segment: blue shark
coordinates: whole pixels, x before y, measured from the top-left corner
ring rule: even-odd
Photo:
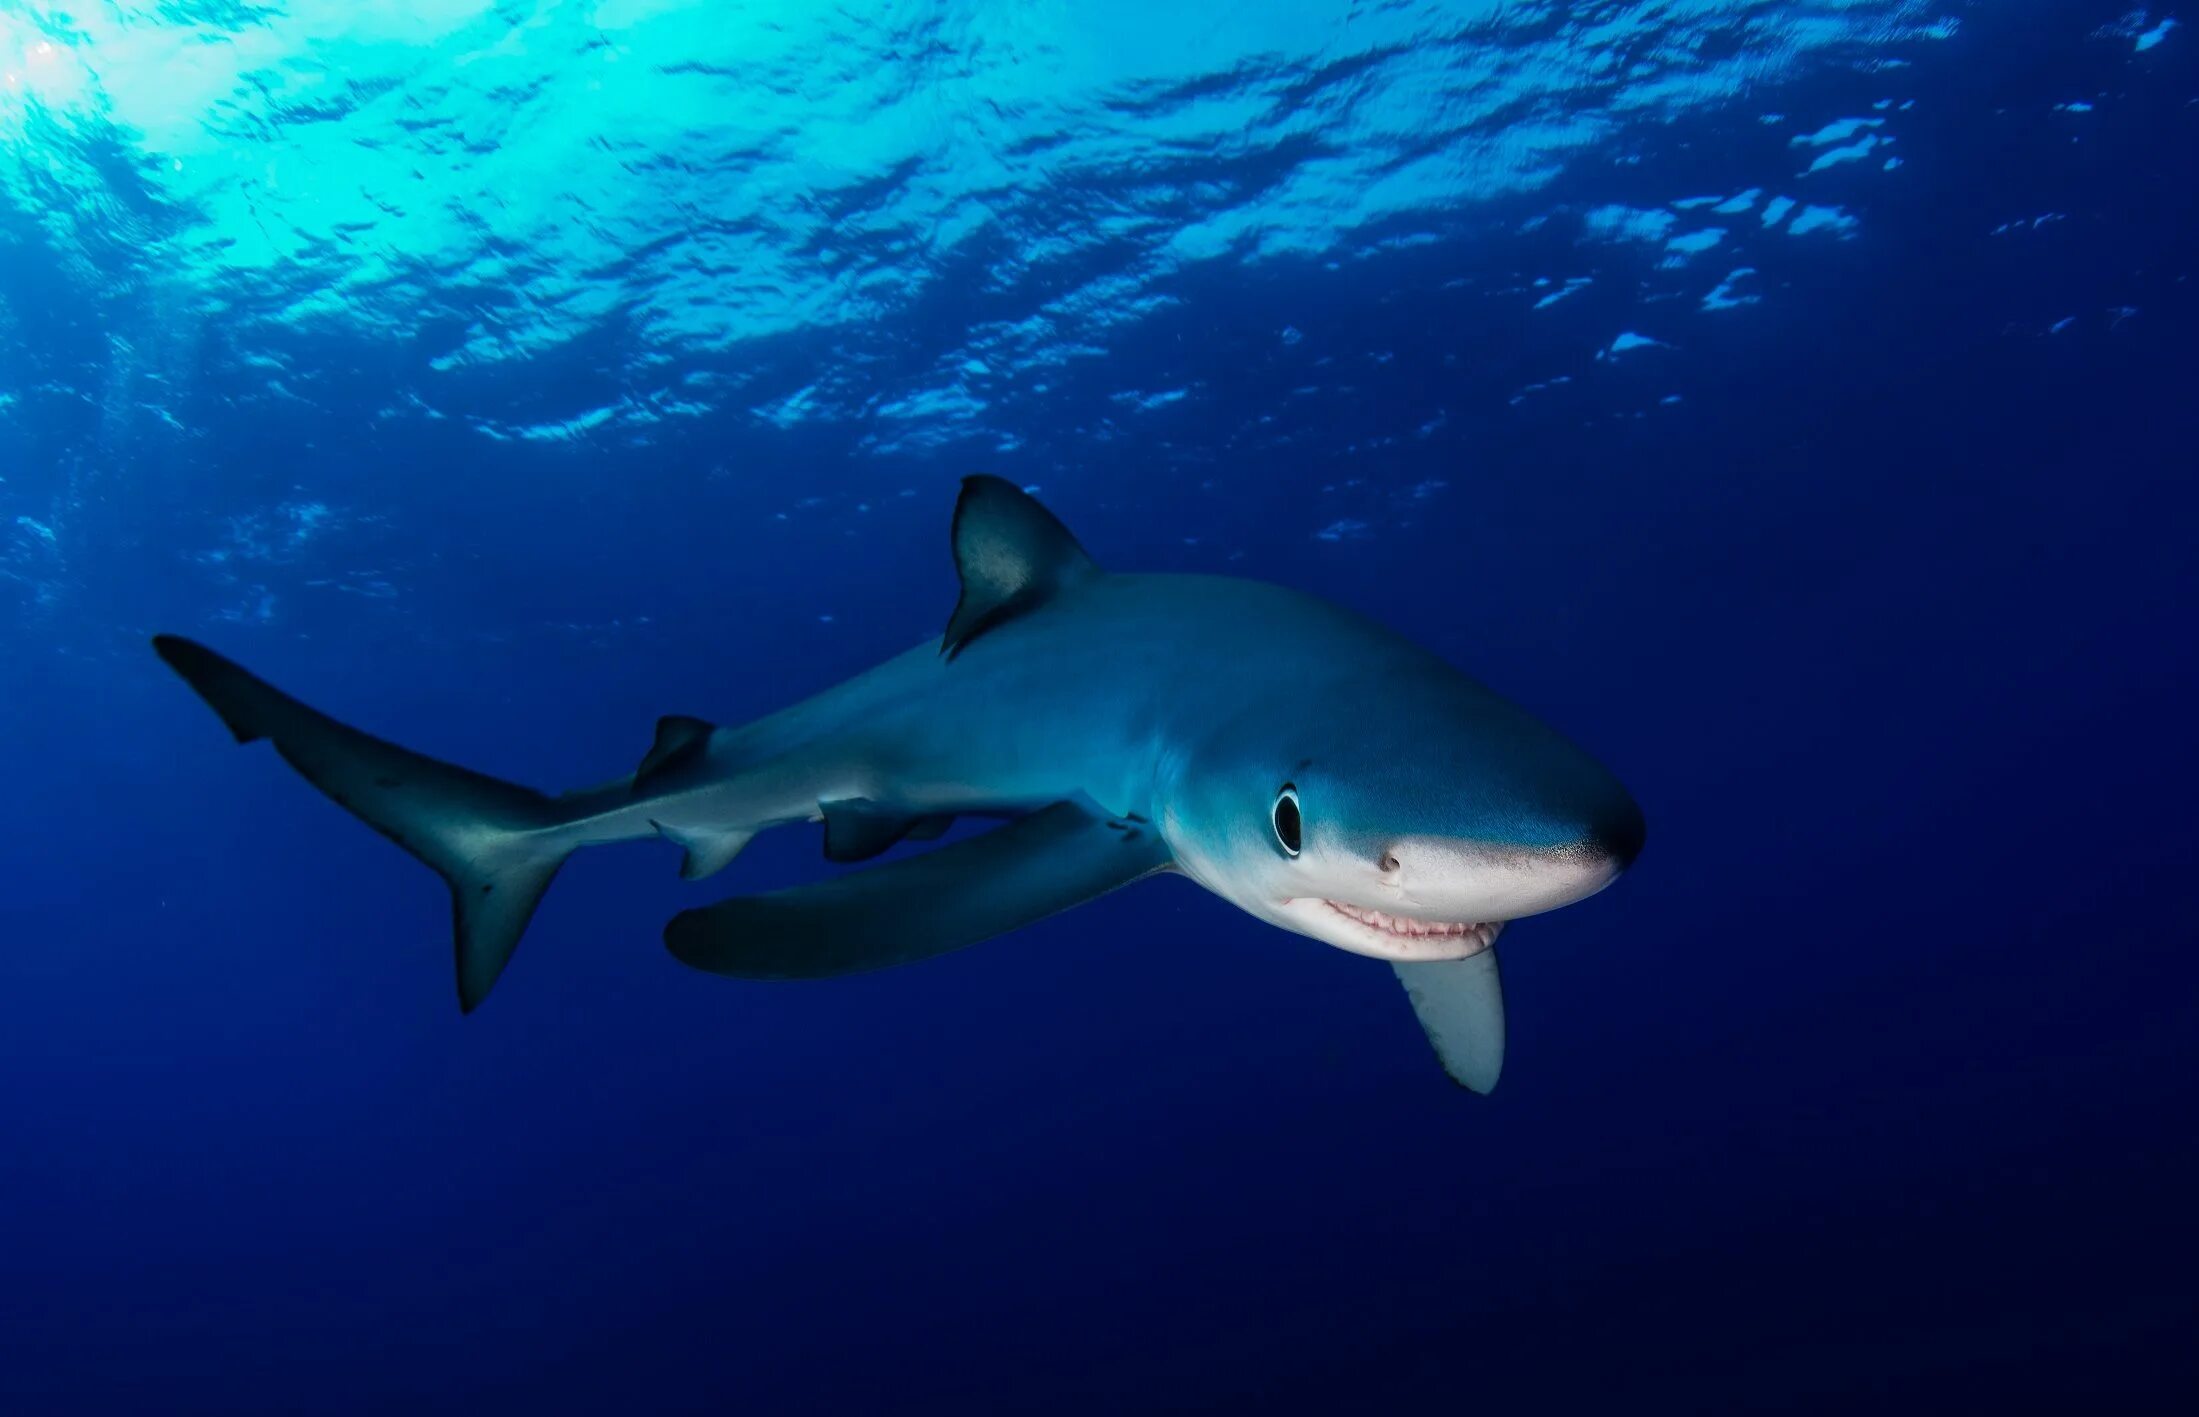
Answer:
[[[738,727],[668,716],[634,772],[603,785],[551,796],[429,758],[340,723],[187,638],[156,636],[154,648],[243,742],[265,739],[314,787],[441,874],[452,893],[459,1005],[469,1013],[487,997],[560,865],[580,847],[654,837],[677,844],[690,880],[722,870],[760,830],[821,822],[825,856],[864,868],[681,912],[663,931],[670,953],[695,969],[748,979],[817,979],[917,961],[999,935],[1149,876],[1177,872],[1267,924],[1391,964],[1448,1074],[1476,1093],[1495,1087],[1504,1059],[1506,1022],[1495,941],[1508,922],[1563,907],[1603,889],[1637,858],[1646,832],[1640,808],[1607,769],[1552,729],[1423,648],[1371,620],[1288,588],[1234,577],[1105,573],[1052,514],[1011,482],[965,478],[951,528],[961,595],[942,635],[785,709]],[[986,831],[874,863],[901,842],[937,840],[957,818],[999,819]]]

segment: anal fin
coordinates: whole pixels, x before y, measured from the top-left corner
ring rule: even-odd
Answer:
[[[743,829],[707,830],[652,822],[659,835],[681,847],[685,853],[681,873],[683,879],[698,880],[716,873],[731,863],[753,838],[754,832]]]

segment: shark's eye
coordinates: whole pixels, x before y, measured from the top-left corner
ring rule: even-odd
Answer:
[[[1302,822],[1298,793],[1293,785],[1286,783],[1281,787],[1271,810],[1271,823],[1276,839],[1289,856],[1296,857],[1301,851]]]

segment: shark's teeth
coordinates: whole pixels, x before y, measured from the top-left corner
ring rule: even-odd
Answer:
[[[1403,939],[1473,939],[1482,947],[1493,944],[1502,922],[1453,922],[1433,921],[1389,913],[1332,900],[1324,900],[1329,908],[1358,923]]]

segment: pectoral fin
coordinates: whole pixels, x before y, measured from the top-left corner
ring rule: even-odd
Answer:
[[[1063,802],[988,833],[916,856],[789,890],[733,899],[678,915],[666,926],[665,942],[677,959],[701,970],[744,978],[819,978],[877,969],[936,956],[1018,928],[1163,869],[1172,862],[1166,847],[1150,829],[1098,818],[1074,805]]]
[[[1450,1078],[1473,1092],[1485,1094],[1494,1089],[1501,1071],[1505,1048],[1505,1014],[1497,952],[1493,946],[1467,959],[1393,964],[1425,1032]]]

